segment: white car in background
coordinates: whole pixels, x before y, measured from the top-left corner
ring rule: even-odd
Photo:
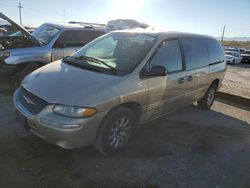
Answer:
[[[241,63],[242,59],[241,55],[239,55],[241,54],[235,51],[225,51],[226,62],[229,64],[237,64]]]

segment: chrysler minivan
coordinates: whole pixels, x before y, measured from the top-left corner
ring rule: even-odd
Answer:
[[[104,154],[116,153],[126,146],[131,137],[141,124],[159,117],[191,104],[197,101],[199,109],[209,109],[213,104],[216,92],[220,86],[225,74],[226,66],[224,52],[221,46],[214,38],[200,35],[175,32],[167,32],[139,30],[124,30],[112,32],[96,39],[83,47],[73,55],[45,66],[28,75],[14,94],[14,103],[17,110],[17,120],[34,134],[50,142],[65,148],[71,149],[94,144],[98,150]]]
[[[70,55],[87,43],[100,36],[109,32],[110,30],[100,24],[91,25],[76,23],[61,24],[51,23],[46,23],[37,28],[32,34],[23,27],[4,14],[0,12],[0,23],[3,23],[2,27],[11,27],[17,32],[9,36],[0,37],[0,77],[7,78],[12,81],[15,86],[18,87],[24,77],[33,71],[49,63]]]

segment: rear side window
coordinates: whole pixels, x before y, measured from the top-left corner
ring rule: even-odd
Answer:
[[[183,47],[185,59],[186,66],[186,70],[190,70],[199,68],[203,67],[208,66],[208,52],[205,39],[201,38],[191,37],[183,37],[185,38],[180,38],[181,43]]]
[[[222,48],[219,44],[218,42],[213,39],[205,39],[207,44],[209,55],[209,64],[217,63],[223,61],[224,61],[224,52]]]
[[[153,65],[159,65],[164,66],[167,70],[169,72],[173,72],[177,71],[182,70],[182,60],[181,53],[178,40],[169,40],[171,41],[166,41],[162,43],[162,45],[157,51],[154,57],[152,58],[151,63]]]
[[[65,47],[80,47],[85,45],[96,38],[106,33],[99,31],[83,31],[73,30],[71,31],[66,31],[62,33],[60,37],[59,37],[57,41],[65,45]]]

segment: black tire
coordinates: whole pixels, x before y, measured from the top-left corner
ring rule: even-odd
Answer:
[[[205,110],[210,109],[214,102],[217,89],[217,84],[213,83],[208,89],[206,93],[203,98],[199,101],[197,102],[198,106],[200,109],[204,109]]]
[[[96,149],[105,155],[115,154],[121,151],[128,143],[130,139],[134,133],[136,128],[137,120],[134,112],[128,108],[124,107],[119,107],[113,111],[107,116],[102,124],[99,132],[96,139],[95,144]]]
[[[37,69],[41,67],[41,65],[37,63],[31,63],[25,67],[21,72],[20,71],[16,77],[15,76],[13,81],[14,87],[15,89],[19,87],[23,79],[29,74]]]

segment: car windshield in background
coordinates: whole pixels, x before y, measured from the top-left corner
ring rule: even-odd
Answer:
[[[82,59],[82,64],[86,64],[97,68],[106,69],[112,70],[112,72],[117,71],[117,74],[123,74],[121,75],[127,74],[131,72],[135,69],[155,43],[156,38],[150,35],[145,34],[125,33],[113,33],[108,35],[90,43],[81,49],[75,54],[69,58],[78,59],[76,60]],[[102,61],[102,63],[94,61],[89,57],[97,59]]]
[[[52,26],[47,25],[43,25],[41,26],[36,30],[32,33],[32,36],[36,38],[38,40],[44,44],[48,44],[57,34],[60,30],[59,29]]]

